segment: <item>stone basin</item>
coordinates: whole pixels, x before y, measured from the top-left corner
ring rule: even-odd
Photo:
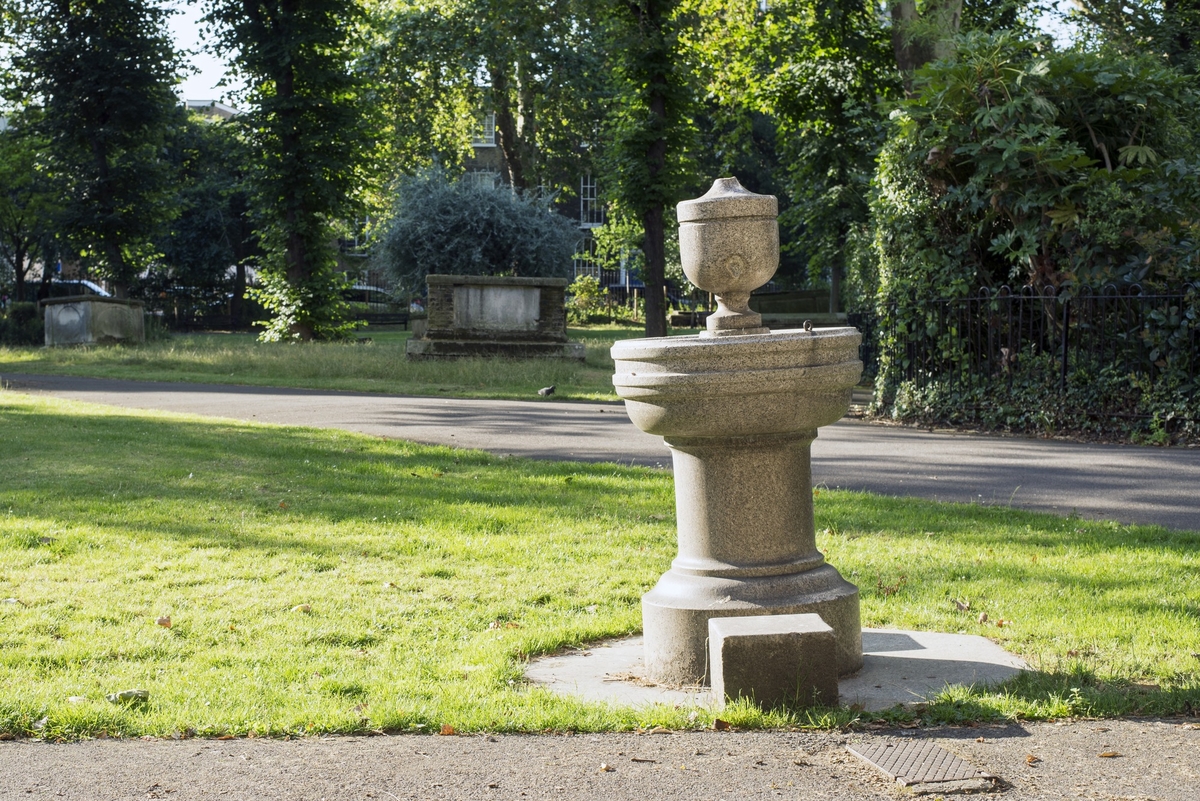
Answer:
[[[861,376],[862,364],[857,355],[862,334],[853,327],[785,330],[761,334],[715,339],[688,336],[619,340],[610,351],[617,366],[613,381],[632,421],[645,432],[661,436],[743,436],[811,430],[838,421],[849,408],[852,390]]]

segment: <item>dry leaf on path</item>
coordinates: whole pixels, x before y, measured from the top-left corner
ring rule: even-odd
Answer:
[[[1038,763],[1042,761],[1040,758],[1032,754],[1028,754],[1025,761],[1029,765],[1033,765]]]
[[[653,759],[636,757],[632,757],[630,762],[641,763],[650,763],[657,764],[657,760]]]
[[[1099,754],[1098,753],[1098,757],[1103,758],[1114,758],[1123,756],[1119,752],[1113,751],[1106,751]]]
[[[456,735],[457,733],[453,726],[446,724],[441,725],[440,734],[446,736]]]
[[[615,767],[611,766],[606,763],[601,763],[599,768],[600,772],[611,772],[615,771]]]
[[[713,729],[717,731],[726,731],[731,729],[732,727],[730,723],[717,717],[713,722]]]

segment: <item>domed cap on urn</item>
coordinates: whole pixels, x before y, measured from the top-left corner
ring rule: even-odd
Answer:
[[[774,219],[778,213],[778,203],[775,196],[757,194],[745,189],[735,177],[717,179],[707,193],[701,197],[681,202],[677,206],[677,218],[680,223],[735,218],[759,218],[768,217]]]

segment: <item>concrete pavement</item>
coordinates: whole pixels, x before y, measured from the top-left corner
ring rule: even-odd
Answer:
[[[1000,505],[1130,523],[1156,524],[1175,529],[1200,531],[1200,449],[1170,449],[938,432],[845,420],[822,430],[812,449],[815,485],[945,501]],[[376,435],[532,458],[598,461],[670,467],[670,454],[661,440],[635,429],[619,404],[537,401],[491,401],[224,385],[182,384],[5,373],[0,380],[11,389],[131,408],[154,409],[261,422],[338,428]]]

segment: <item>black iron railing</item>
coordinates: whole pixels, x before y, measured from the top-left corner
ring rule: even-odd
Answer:
[[[1006,287],[958,299],[910,299],[893,304],[872,344],[864,344],[864,362],[876,356],[874,341],[893,378],[921,386],[929,382],[951,380],[966,387],[1012,383],[1014,376],[1052,370],[1060,391],[1066,391],[1071,380],[1085,380],[1095,369],[1106,368],[1137,376],[1144,386],[1152,387],[1165,379],[1180,391],[1196,391],[1200,367],[1200,287],[1191,284],[1168,291],[1144,291],[1140,286],[1035,290],[1029,286],[1013,291]]]

